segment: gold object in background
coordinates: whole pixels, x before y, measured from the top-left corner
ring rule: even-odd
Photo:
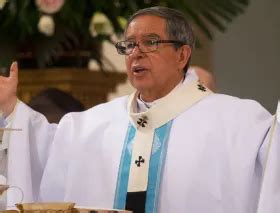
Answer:
[[[106,102],[108,93],[115,91],[117,84],[123,83],[126,81],[127,77],[125,73],[116,72],[98,71],[90,71],[85,69],[63,68],[51,68],[53,69],[30,70],[20,70],[19,74],[19,78],[18,95],[19,99],[27,103],[30,101],[31,97],[35,96],[41,91],[49,87],[57,88],[62,90],[71,94],[82,103],[83,103],[86,108],[89,108],[98,104]]]

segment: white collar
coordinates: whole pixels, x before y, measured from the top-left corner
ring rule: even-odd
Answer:
[[[198,78],[194,70],[195,69],[189,68],[187,72],[185,78],[180,81],[175,88],[173,88],[169,94],[170,94],[176,90],[178,88],[183,85],[189,84],[190,82],[197,81],[198,79]],[[139,96],[136,101],[137,101],[137,112],[144,112],[150,108],[152,106],[158,101],[164,97],[161,98],[151,102],[147,102],[142,99],[140,94]]]

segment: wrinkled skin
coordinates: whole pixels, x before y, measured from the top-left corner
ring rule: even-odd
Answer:
[[[126,56],[125,60],[127,69],[128,78],[133,87],[137,89],[140,93],[142,98],[146,101],[152,101],[165,96],[183,79],[184,75],[183,69],[189,59],[191,53],[191,49],[188,45],[184,45],[175,50],[173,44],[166,43],[164,44],[159,44],[158,48],[155,52],[143,53],[141,52],[138,47],[135,47],[132,53]],[[161,40],[169,40],[166,30],[166,23],[164,19],[156,16],[148,15],[144,15],[135,18],[129,25],[126,31],[125,38],[126,40],[130,40],[138,42],[140,40],[153,38]],[[137,68],[141,69],[141,72],[134,72]]]

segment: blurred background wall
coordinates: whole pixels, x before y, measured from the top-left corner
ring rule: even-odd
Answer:
[[[219,88],[221,92],[244,98],[248,98],[257,100],[272,112],[276,110],[277,101],[280,97],[280,15],[279,11],[280,7],[280,0],[251,0],[250,4],[245,13],[236,18],[228,28],[227,32],[223,34],[217,32],[213,44],[213,69],[216,75]]]

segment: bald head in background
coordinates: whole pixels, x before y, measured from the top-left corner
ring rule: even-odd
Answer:
[[[193,70],[197,76],[200,82],[202,83],[208,88],[214,92],[217,92],[216,78],[215,77],[213,73],[213,72],[210,71],[198,66],[191,66],[189,70]]]

